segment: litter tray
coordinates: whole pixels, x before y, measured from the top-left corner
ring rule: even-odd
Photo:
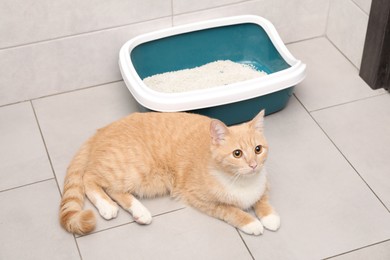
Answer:
[[[181,111],[193,112],[219,119],[229,125],[243,122],[251,119],[263,108],[268,115],[284,108],[293,92],[293,87],[304,79],[306,66],[299,60],[295,59],[287,49],[272,24],[262,17],[245,15],[201,22],[161,30],[141,35],[134,38],[125,43],[120,50],[119,63],[121,72],[126,85],[140,106],[144,111],[176,112]],[[222,86],[176,93],[166,93],[153,90],[142,82],[144,78],[162,73],[198,67],[217,60],[230,60],[237,63],[246,64],[268,74],[262,77]]]

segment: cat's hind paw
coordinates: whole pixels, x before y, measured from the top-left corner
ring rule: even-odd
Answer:
[[[274,231],[278,230],[280,226],[280,216],[274,213],[272,213],[268,215],[262,218],[261,217],[261,221],[265,228],[269,230]]]
[[[263,234],[264,230],[264,228],[262,224],[259,220],[256,219],[248,224],[244,225],[239,229],[245,233],[252,235],[259,235]]]
[[[99,201],[97,204],[97,206],[99,213],[104,219],[109,220],[117,217],[118,211],[119,211],[119,207],[115,204],[112,204],[105,201]]]

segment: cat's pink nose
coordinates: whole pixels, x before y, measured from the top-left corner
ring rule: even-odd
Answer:
[[[257,167],[257,163],[255,162],[251,162],[249,165],[253,170]]]

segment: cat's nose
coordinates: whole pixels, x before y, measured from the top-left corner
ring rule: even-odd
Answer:
[[[253,170],[257,167],[257,163],[255,162],[250,162],[249,165]]]

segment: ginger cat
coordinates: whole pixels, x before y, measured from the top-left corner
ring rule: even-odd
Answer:
[[[268,146],[263,133],[264,109],[251,122],[229,127],[220,121],[199,115],[187,113],[134,113],[101,129],[82,146],[68,167],[60,210],[60,223],[69,232],[79,234],[90,233],[95,227],[96,221],[92,210],[83,210],[83,203],[85,194],[98,210],[101,216],[108,220],[116,217],[118,212],[118,204],[132,215],[135,221],[140,224],[149,224],[152,220],[151,214],[136,197],[151,197],[167,195],[180,199],[189,205],[209,215],[224,221],[248,234],[259,235],[263,233],[264,228],[275,231],[280,227],[280,218],[268,202],[266,171],[264,164],[268,153]],[[252,208],[261,221],[244,210]]]

